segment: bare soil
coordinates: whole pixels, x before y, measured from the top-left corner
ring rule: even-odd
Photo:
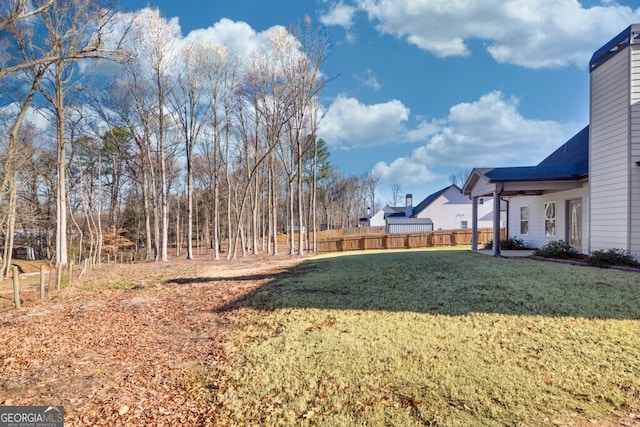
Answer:
[[[249,313],[242,310],[220,310],[304,259],[290,256],[253,256],[241,260],[173,259],[167,262],[109,265],[93,271],[60,291],[49,292],[45,301],[41,302],[35,285],[25,286],[21,293],[22,309],[13,309],[9,283],[3,283],[0,300],[0,405],[64,405],[66,425],[140,425],[216,425],[216,409],[189,397],[181,383],[183,376],[200,366],[213,366],[226,363],[224,345],[227,334]]]

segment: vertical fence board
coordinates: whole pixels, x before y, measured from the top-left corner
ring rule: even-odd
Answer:
[[[341,236],[318,239],[318,252],[322,253],[352,251],[356,250],[405,249],[454,246],[463,245],[471,245],[472,235],[472,229],[459,229],[455,230],[442,230],[419,233],[395,234],[366,233],[361,235],[345,234]],[[490,228],[478,230],[478,243],[479,247],[492,240],[494,231]],[[503,228],[500,232],[504,239],[506,232]]]

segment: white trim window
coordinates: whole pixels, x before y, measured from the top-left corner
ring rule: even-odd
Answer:
[[[523,235],[528,235],[529,231],[529,207],[528,205],[526,206],[521,206],[520,209],[520,234]]]
[[[545,230],[545,236],[556,236],[556,202],[554,201],[552,202],[548,202],[544,204]]]

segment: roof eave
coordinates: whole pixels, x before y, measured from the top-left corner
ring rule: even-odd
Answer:
[[[510,182],[508,183],[521,182],[532,182],[555,181],[579,181],[588,178],[588,175],[577,175],[579,176],[563,177],[542,177],[530,178],[496,179],[489,179],[489,183],[505,183]]]

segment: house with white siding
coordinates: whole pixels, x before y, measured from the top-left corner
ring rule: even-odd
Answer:
[[[386,217],[392,214],[400,213],[405,211],[405,207],[400,206],[396,207],[391,206],[387,205],[381,209],[369,218],[368,225],[370,227],[385,227],[386,223]]]
[[[406,233],[437,230],[462,229],[471,227],[472,204],[468,197],[464,196],[460,188],[455,185],[450,185],[428,196],[414,207],[412,202],[413,198],[411,194],[407,194],[405,206],[403,210],[390,213],[385,216],[385,232],[390,233]],[[491,197],[485,197],[478,200],[478,209],[479,217],[477,223],[479,227],[491,227],[493,223],[493,205]]]
[[[480,227],[476,212],[479,198],[491,196],[507,203],[507,235],[524,240],[529,246],[539,247],[551,241],[564,240],[586,255],[598,250],[615,248],[631,252],[636,258],[640,257],[640,23],[627,28],[595,52],[589,62],[590,84],[590,123],[536,166],[503,168],[474,168],[463,187],[463,193],[472,200],[473,210],[472,228]],[[494,241],[499,241],[500,220],[494,215]],[[494,245],[494,255],[500,255],[499,245]],[[471,245],[477,250],[477,239]]]

